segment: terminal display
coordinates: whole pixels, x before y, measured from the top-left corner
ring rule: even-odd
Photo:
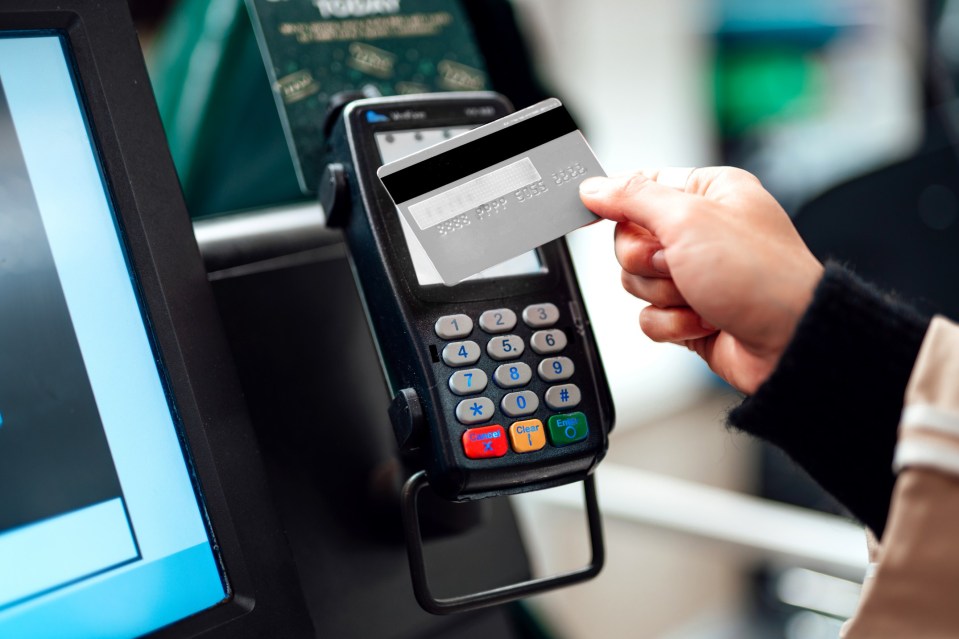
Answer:
[[[131,637],[145,634],[217,604],[228,595],[184,448],[141,304],[93,141],[64,39],[47,34],[0,36],[0,370],[0,637]]]

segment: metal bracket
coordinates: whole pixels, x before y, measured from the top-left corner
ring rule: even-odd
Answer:
[[[592,557],[589,564],[578,570],[553,576],[533,579],[480,592],[446,598],[435,598],[429,586],[417,507],[418,493],[429,483],[424,470],[412,475],[404,484],[401,496],[402,517],[407,539],[407,548],[414,594],[421,607],[428,612],[439,615],[463,612],[506,603],[591,579],[599,573],[605,561],[605,552],[601,521],[593,476],[589,475],[583,481]]]

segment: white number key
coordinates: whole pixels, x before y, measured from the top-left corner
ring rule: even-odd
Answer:
[[[500,361],[518,358],[522,355],[525,349],[525,345],[522,339],[516,335],[507,335],[500,337],[495,337],[490,340],[487,345],[487,353],[492,359]]]
[[[549,329],[551,330],[538,331],[534,333],[530,339],[530,344],[533,351],[539,355],[554,353],[562,351],[567,345],[567,338],[564,332],[559,329]]]

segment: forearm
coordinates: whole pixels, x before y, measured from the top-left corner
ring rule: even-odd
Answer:
[[[904,391],[929,321],[907,305],[877,291],[840,266],[830,264],[817,288],[814,298],[773,374],[755,393],[729,414],[729,424],[778,445],[879,537],[884,531],[895,477],[891,468]]]
[[[959,525],[959,353],[959,325],[937,316],[927,330],[905,393],[905,407],[900,421],[894,465],[899,474],[892,500],[888,525],[881,545],[873,556],[878,566],[865,584],[859,610],[847,626],[848,637],[899,637],[922,638],[954,637],[959,635],[959,609],[953,604],[959,584],[959,556],[954,551]]]

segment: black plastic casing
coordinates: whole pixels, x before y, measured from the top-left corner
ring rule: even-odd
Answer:
[[[224,602],[148,634],[156,638],[202,637],[207,638],[314,637],[285,536],[274,513],[255,441],[167,144],[128,7],[123,0],[92,2],[85,0],[5,0],[0,7],[0,35],[57,34],[63,38],[120,231],[120,235],[170,403],[202,502],[212,542],[228,591]],[[111,602],[103,602],[105,618],[111,614]]]
[[[350,213],[346,216],[344,231],[354,271],[391,393],[396,396],[406,388],[416,392],[423,417],[404,446],[413,466],[425,467],[430,484],[441,496],[455,501],[532,491],[584,479],[605,455],[614,418],[610,392],[564,238],[538,248],[546,273],[463,282],[455,286],[419,285],[404,238],[397,209],[375,172],[382,163],[373,136],[376,132],[479,125],[509,114],[513,107],[498,93],[449,93],[360,100],[346,106],[330,137],[330,160],[344,165],[349,186]],[[553,302],[560,309],[559,327],[567,334],[569,344],[561,354],[572,358],[577,370],[569,381],[580,387],[583,401],[574,410],[586,414],[590,432],[586,440],[563,447],[547,446],[536,452],[520,454],[510,451],[501,458],[467,459],[460,439],[466,428],[455,420],[454,409],[463,398],[449,391],[448,380],[452,370],[436,357],[446,342],[435,335],[434,324],[439,316],[463,313],[475,319],[485,310],[508,307],[519,316],[526,305]],[[509,391],[498,388],[491,377],[485,393],[497,407],[494,420],[470,427],[499,423],[505,430],[515,420],[537,418],[545,425],[551,412],[543,402],[537,413],[521,418],[507,418],[498,409],[501,398]],[[518,361],[526,361],[534,371],[533,381],[522,389],[535,391],[541,398],[548,385],[535,374],[538,357],[529,347]],[[483,354],[475,366],[491,372],[495,364],[484,351],[489,336],[477,324],[468,338],[480,344]],[[513,333],[528,343],[533,331],[519,319]],[[365,120],[367,110],[390,114],[391,121],[370,123]]]

